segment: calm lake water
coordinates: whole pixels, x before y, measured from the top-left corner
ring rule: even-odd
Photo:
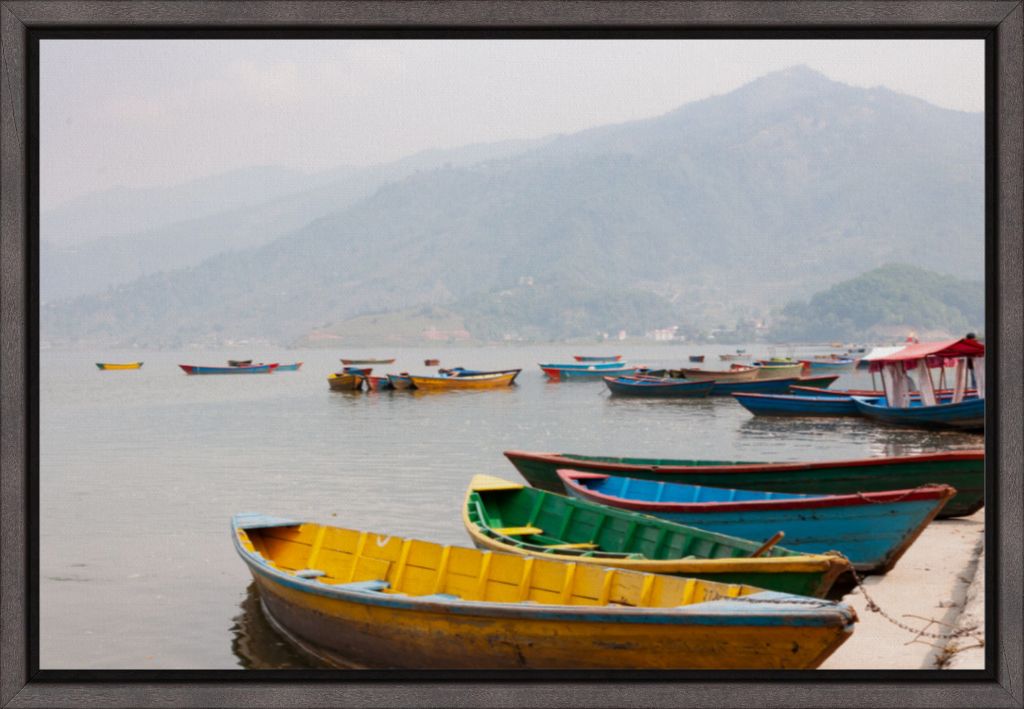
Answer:
[[[268,628],[250,588],[250,575],[232,547],[228,520],[236,512],[261,512],[448,543],[469,544],[458,515],[466,484],[478,472],[521,479],[501,453],[507,449],[685,458],[732,458],[773,461],[894,455],[981,446],[982,436],[886,428],[860,420],[756,419],[730,398],[666,401],[612,398],[601,381],[547,383],[536,363],[571,361],[572,353],[623,353],[631,363],[680,366],[690,354],[707,354],[707,368],[719,368],[717,354],[734,348],[654,345],[600,348],[567,346],[293,351],[245,350],[166,352],[41,353],[40,368],[40,659],[42,668],[216,669],[313,666]],[[325,376],[340,368],[339,356],[396,356],[396,364],[375,367],[375,372],[428,372],[423,357],[439,357],[443,365],[485,369],[523,367],[517,386],[504,390],[418,395],[406,392],[350,393],[329,391]],[[223,364],[228,358],[252,358],[264,361],[305,362],[300,371],[250,376],[186,376],[176,364]],[[100,372],[93,362],[145,360],[142,370]],[[843,376],[833,387],[870,387],[869,374]],[[814,353],[778,348],[778,355]]]

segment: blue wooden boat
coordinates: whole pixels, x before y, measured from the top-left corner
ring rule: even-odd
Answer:
[[[871,398],[855,396],[851,398],[861,415],[874,420],[893,425],[932,428],[947,428],[979,431],[984,429],[984,415],[985,403],[983,399],[975,398],[967,398],[957,403],[941,403],[929,406],[923,404],[919,398],[911,399],[908,407],[894,407],[889,405],[886,398]]]
[[[274,370],[275,372],[288,371],[298,371],[303,363],[301,362],[295,362],[297,363],[283,364],[279,364]]]
[[[785,548],[806,553],[823,553],[834,549],[845,555],[859,572],[884,573],[892,568],[906,550],[956,493],[949,485],[927,485],[912,489],[837,495],[816,495],[739,490],[619,477],[564,469],[557,471],[568,494],[583,500],[650,515],[685,525],[741,538],[762,539],[783,531]]]
[[[689,355],[689,362],[696,363],[702,363],[705,359],[705,355]]]
[[[714,381],[693,381],[682,379],[640,376],[631,376],[609,377],[605,376],[603,380],[612,394],[619,395],[658,398],[702,398],[707,396],[715,385]]]
[[[576,362],[586,363],[603,362],[617,362],[622,359],[622,355],[604,356],[589,356],[573,355]]]
[[[733,397],[754,415],[765,416],[859,416],[860,414],[850,396],[809,396],[790,394],[766,394],[733,392]]]
[[[750,393],[783,394],[787,393],[791,385],[797,384],[810,387],[818,387],[825,389],[838,379],[839,375],[828,375],[816,377],[791,377],[771,379],[759,379],[751,381],[729,382],[716,382],[710,394],[712,396],[727,396],[736,393]]]
[[[398,390],[412,389],[415,388],[411,377],[408,373],[404,372],[400,374],[388,374],[387,378],[393,389]]]
[[[358,375],[365,377],[371,375],[374,368],[370,367],[343,366],[343,372],[347,374],[351,374]]]
[[[541,364],[540,367],[551,381],[562,381],[568,379],[592,379],[610,376],[629,375],[637,371],[637,367],[625,366],[618,363],[612,363],[604,364],[599,363],[592,365],[563,365]]]
[[[538,364],[542,369],[547,368],[556,368],[564,370],[592,371],[595,370],[616,370],[624,367],[623,363],[616,361],[610,362],[572,363],[560,363]]]
[[[203,366],[178,364],[178,366],[189,375],[230,374],[248,374],[269,373],[278,367],[277,363],[246,366],[230,366],[226,367],[212,366]]]

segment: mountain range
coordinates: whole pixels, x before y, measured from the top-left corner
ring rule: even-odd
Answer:
[[[764,76],[732,92],[687,104],[663,116],[554,137],[477,161],[441,163],[366,186],[365,193],[337,200],[338,210],[292,214],[305,224],[283,235],[268,229],[248,241],[229,215],[218,229],[236,233],[247,246],[145,276],[100,292],[45,303],[41,321],[44,339],[57,342],[91,341],[164,346],[255,337],[288,344],[363,315],[437,307],[461,317],[471,336],[480,339],[575,337],[618,326],[633,330],[681,323],[723,323],[772,309],[887,263],[912,261],[919,266],[976,280],[983,276],[984,116],[947,110],[883,88],[862,89],[836,82],[802,66]]]

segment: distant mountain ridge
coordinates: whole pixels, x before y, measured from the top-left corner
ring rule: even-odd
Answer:
[[[189,268],[150,276],[116,290],[43,309],[44,330],[55,339],[109,338],[168,345],[257,336],[289,342],[317,328],[365,313],[431,306],[457,307],[471,324],[475,313],[509,289],[524,298],[524,280],[547,293],[547,313],[556,313],[567,298],[576,302],[538,330],[527,315],[545,302],[502,314],[502,327],[556,338],[582,325],[589,328],[638,309],[666,318],[725,320],[752,309],[764,311],[911,254],[924,267],[978,278],[983,273],[984,117],[944,109],[886,90],[848,87],[802,67],[765,76],[730,93],[690,104],[660,117],[562,136],[512,156],[462,167],[437,167],[385,185],[352,205],[261,247],[216,256]],[[574,297],[585,290],[603,294],[604,298]]]
[[[41,216],[41,298],[45,302],[99,292],[153,273],[194,266],[217,254],[256,247],[288,234],[325,215],[338,211],[366,197],[383,184],[443,165],[466,165],[509,156],[543,142],[539,141],[508,141],[423,151],[394,162],[366,167],[343,167],[307,175],[274,167],[260,167],[230,172],[170,187],[141,190],[109,190],[94,196],[95,202],[82,198]]]

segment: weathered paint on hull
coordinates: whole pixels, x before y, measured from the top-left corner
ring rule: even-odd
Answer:
[[[731,625],[727,634],[714,626],[644,625],[641,631],[634,623],[583,622],[573,623],[560,619],[501,619],[448,612],[442,608],[432,611],[413,611],[353,603],[315,595],[285,587],[252,568],[264,606],[276,624],[316,656],[339,667],[450,669],[594,669],[606,668],[679,669],[796,669],[817,667],[849,637],[853,626],[827,628]]]
[[[364,377],[356,374],[338,373],[328,376],[328,382],[331,390],[340,391],[361,391]]]
[[[940,518],[970,515],[984,505],[984,459],[982,451],[962,451],[932,455],[869,459],[858,461],[806,463],[777,463],[706,461],[685,461],[662,459],[627,459],[505,451],[506,456],[533,487],[559,493],[564,489],[556,470],[562,468],[644,479],[727,488],[801,493],[850,494],[913,488],[929,484],[945,484],[956,488],[957,493],[938,514]]]

